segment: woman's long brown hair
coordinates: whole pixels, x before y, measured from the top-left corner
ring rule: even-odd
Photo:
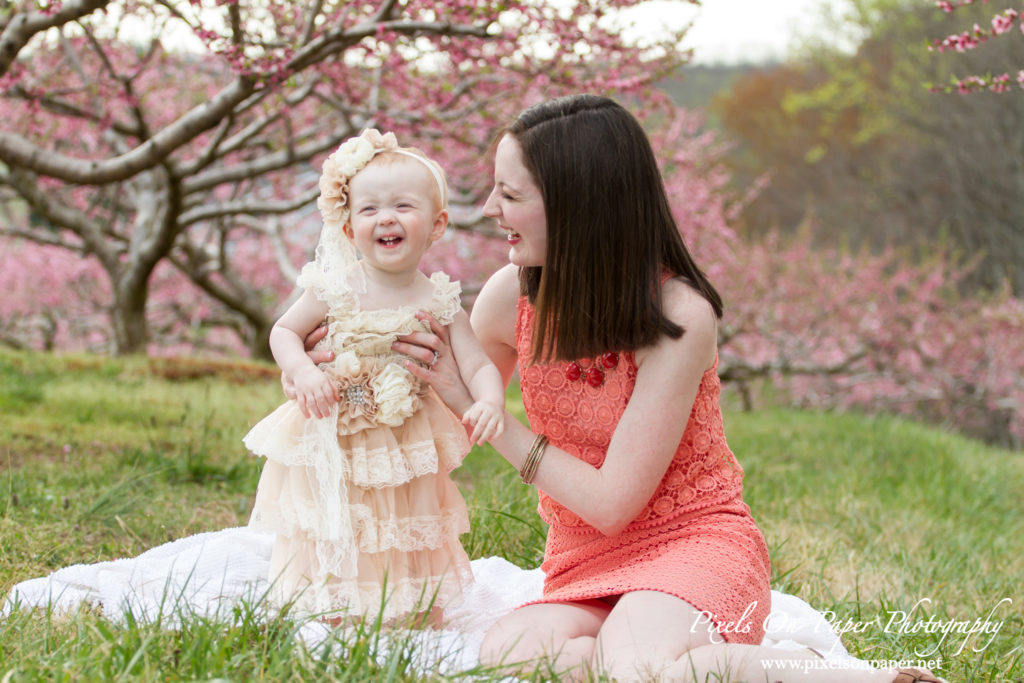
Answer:
[[[612,99],[593,95],[575,95],[544,102],[524,110],[504,133],[513,136],[521,146],[523,159],[542,192],[547,220],[547,254],[544,266],[520,269],[521,290],[536,307],[533,362],[595,357],[607,351],[634,350],[655,343],[662,333],[678,339],[685,331],[663,314],[660,280],[664,269],[687,280],[712,306],[718,318],[722,315],[722,298],[694,262],[683,241],[671,211],[653,150],[639,121]]]

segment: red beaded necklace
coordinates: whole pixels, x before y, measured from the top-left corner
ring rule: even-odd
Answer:
[[[591,386],[596,388],[604,383],[605,379],[605,373],[602,367],[609,370],[615,368],[619,361],[619,355],[615,352],[606,352],[594,360],[594,365],[584,372],[584,368],[576,361],[571,361],[566,365],[565,372],[565,376],[568,380],[573,381],[583,379]]]

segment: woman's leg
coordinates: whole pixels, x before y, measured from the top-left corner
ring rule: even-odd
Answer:
[[[559,603],[527,605],[501,618],[486,632],[481,648],[480,659],[482,664],[489,666],[506,666],[513,670],[517,664],[545,658],[555,672],[580,671],[582,665],[589,666],[593,655],[595,638],[610,610],[610,606],[598,601],[585,603]]]
[[[696,608],[675,596],[656,591],[633,591],[621,596],[604,622],[597,636],[594,657],[594,668],[618,681],[640,681],[659,680],[667,668],[689,651],[714,642],[708,622]],[[721,636],[713,636],[720,643]]]
[[[895,673],[857,669],[840,669],[810,651],[793,652],[754,645],[724,643],[723,636],[713,631],[710,621],[696,608],[675,596],[655,591],[636,591],[622,595],[601,627],[596,639],[593,668],[616,681],[654,681],[696,683],[744,682],[749,683],[892,683]],[[747,625],[738,623],[733,628],[743,629]]]
[[[613,608],[599,602],[528,605],[498,620],[485,636],[481,651],[481,662],[488,666],[509,665],[551,657],[553,671],[574,672],[584,679],[590,670],[619,681],[658,681],[688,683],[723,683],[727,682],[768,683],[892,683],[897,672],[840,668],[809,651],[795,652],[754,645],[723,643],[720,635],[711,633],[708,622],[696,608],[673,596],[655,591],[640,591],[623,594]]]

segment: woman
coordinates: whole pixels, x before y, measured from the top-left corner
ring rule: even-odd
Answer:
[[[485,637],[480,657],[485,664],[508,664],[549,657],[556,671],[581,677],[595,671],[618,680],[769,680],[892,682],[895,672],[814,670],[815,652],[789,654],[759,647],[769,606],[769,566],[765,542],[742,498],[742,470],[725,443],[718,400],[717,325],[723,311],[720,297],[689,256],[673,220],[653,152],[641,126],[623,107],[604,97],[581,95],[546,102],[525,110],[500,137],[495,150],[495,186],[483,209],[508,234],[510,264],[491,277],[475,301],[472,327],[507,383],[518,364],[530,429],[511,419],[492,445],[538,489],[540,514],[550,526],[544,561],[544,597],[501,618]],[[406,366],[436,389],[458,415],[473,402],[454,369],[445,330],[431,322],[433,333],[413,333],[394,346],[416,360]],[[923,672],[906,672],[895,681],[938,680]]]

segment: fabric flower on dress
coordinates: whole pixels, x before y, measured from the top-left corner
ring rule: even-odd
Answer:
[[[379,410],[372,384],[373,375],[377,373],[373,364],[363,365],[355,354],[349,351],[339,354],[334,363],[328,367],[329,374],[338,387],[340,399],[338,423],[346,425],[361,418],[374,420]]]
[[[378,409],[377,422],[391,426],[398,426],[414,413],[418,406],[419,397],[415,392],[415,377],[409,372],[395,363],[389,363],[371,382]]]

